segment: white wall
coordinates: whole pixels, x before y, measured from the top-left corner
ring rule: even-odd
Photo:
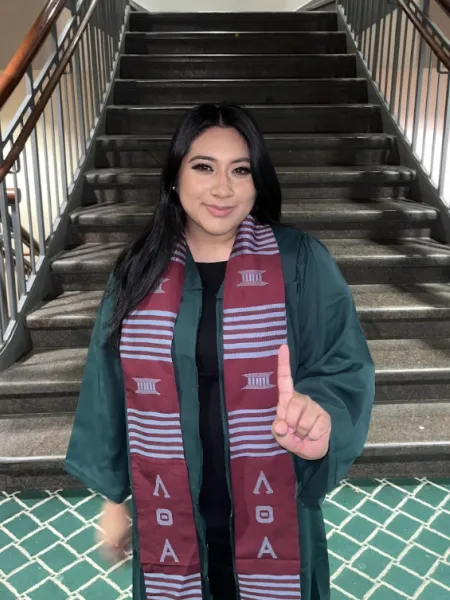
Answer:
[[[243,3],[242,0],[133,0],[134,4],[140,6],[144,9],[153,12],[188,12],[211,11],[227,12],[280,11],[294,11],[309,2],[309,0],[245,0]]]

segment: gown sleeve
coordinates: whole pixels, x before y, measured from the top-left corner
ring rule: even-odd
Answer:
[[[112,314],[113,304],[113,297],[107,292],[98,311],[87,356],[73,428],[64,466],[65,470],[90,488],[102,494],[112,501],[119,503],[124,501],[129,494],[129,479],[125,411],[125,397],[123,376],[120,358],[105,342],[109,321]]]
[[[356,311],[350,289],[329,251],[316,239],[306,236],[297,264],[297,275],[299,283],[298,314],[298,360],[294,378],[294,387],[298,392],[309,396],[330,414],[332,425],[329,452],[322,460],[308,461],[298,457],[294,458],[299,484],[299,499],[303,499],[306,503],[319,501],[339,483],[357,457],[362,453],[368,432],[375,392],[375,372],[373,362]]]

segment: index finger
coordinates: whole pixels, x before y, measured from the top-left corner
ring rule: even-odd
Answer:
[[[277,375],[279,399],[278,400],[278,417],[284,419],[287,407],[293,395],[294,391],[293,381],[291,373],[289,348],[285,343],[279,348],[278,361],[278,371]]]

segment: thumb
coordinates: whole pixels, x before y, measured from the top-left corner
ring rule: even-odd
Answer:
[[[288,346],[285,344],[280,347],[278,357],[278,376],[277,374],[278,382],[278,418],[284,419],[286,414],[287,407],[294,393],[294,389],[289,358],[290,356]]]

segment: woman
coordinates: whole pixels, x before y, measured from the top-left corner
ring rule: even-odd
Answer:
[[[160,197],[148,227],[117,261],[94,327],[66,464],[67,471],[107,498],[101,520],[104,544],[116,558],[125,552],[129,518],[124,502],[130,492],[133,500],[133,599],[228,600],[240,599],[324,600],[330,597],[329,571],[321,504],[324,495],[335,487],[364,448],[374,397],[374,369],[348,287],[327,249],[314,238],[280,225],[281,189],[259,128],[247,111],[235,105],[201,105],[189,112],[174,135],[162,179]]]

